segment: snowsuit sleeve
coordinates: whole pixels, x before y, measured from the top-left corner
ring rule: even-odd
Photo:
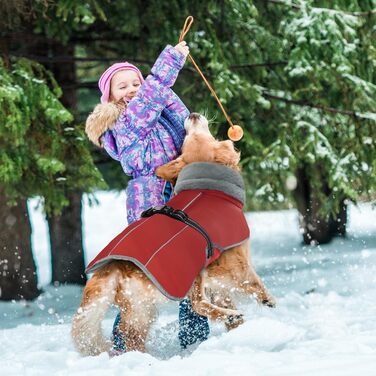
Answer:
[[[103,135],[101,140],[104,148],[111,157],[116,160],[119,160],[118,148],[117,147],[116,141],[113,134],[111,130],[107,130]]]
[[[134,137],[141,138],[146,136],[157,120],[164,107],[171,103],[174,92],[170,89],[174,84],[180,70],[183,66],[186,58],[172,46],[167,46],[160,55],[153,66],[150,74],[140,88],[136,96],[128,104],[126,120],[129,130],[133,133]]]
[[[185,120],[189,114],[189,111],[186,106],[176,93],[171,90],[171,94],[169,98],[169,102],[167,106],[166,106],[170,111],[170,112],[174,118],[174,122],[179,122],[183,124]]]

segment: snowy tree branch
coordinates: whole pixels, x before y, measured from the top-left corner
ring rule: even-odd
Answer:
[[[363,17],[372,16],[370,15],[376,14],[376,9],[370,10],[371,11],[357,12],[351,12],[345,11],[326,8],[322,8],[312,7],[311,9],[319,11],[323,11],[331,13],[344,14],[353,15],[351,16],[359,17]],[[273,4],[289,6],[291,8],[299,10],[303,8],[299,5],[284,1],[285,0],[266,0],[266,2],[273,3]]]
[[[280,5],[285,5],[295,9],[301,9],[301,7],[299,5],[291,3],[286,3],[285,1],[281,0],[266,0],[266,2],[275,4]]]

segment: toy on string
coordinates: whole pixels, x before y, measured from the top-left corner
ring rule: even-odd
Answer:
[[[196,63],[190,53],[188,56],[198,72],[201,76],[211,92],[217,101],[222,111],[230,126],[228,130],[228,136],[230,140],[235,141],[239,141],[243,136],[243,129],[238,125],[234,125],[231,120],[215,92]],[[179,37],[179,43],[183,41],[193,22],[193,16],[188,16]]]

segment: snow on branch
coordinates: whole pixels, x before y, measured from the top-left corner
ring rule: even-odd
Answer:
[[[325,8],[312,7],[311,9],[315,11],[322,12],[334,13],[339,14],[344,14],[351,15],[357,17],[365,17],[370,16],[374,14],[376,14],[376,9],[371,10],[369,11],[357,12],[353,12],[338,10],[333,9]],[[289,6],[291,8],[299,10],[302,9],[302,6],[294,3],[290,1],[280,0],[266,0],[266,2],[273,3],[273,4]]]

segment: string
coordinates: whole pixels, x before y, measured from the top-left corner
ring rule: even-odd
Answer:
[[[190,53],[188,56],[191,61],[198,72],[201,76],[207,86],[212,94],[215,98],[223,113],[228,122],[233,129],[234,125],[231,120],[224,108],[214,89],[212,87],[191,55]],[[193,18],[192,16],[188,16],[185,21],[183,28],[180,34],[179,41],[179,43],[183,41],[191,26],[193,22]]]

